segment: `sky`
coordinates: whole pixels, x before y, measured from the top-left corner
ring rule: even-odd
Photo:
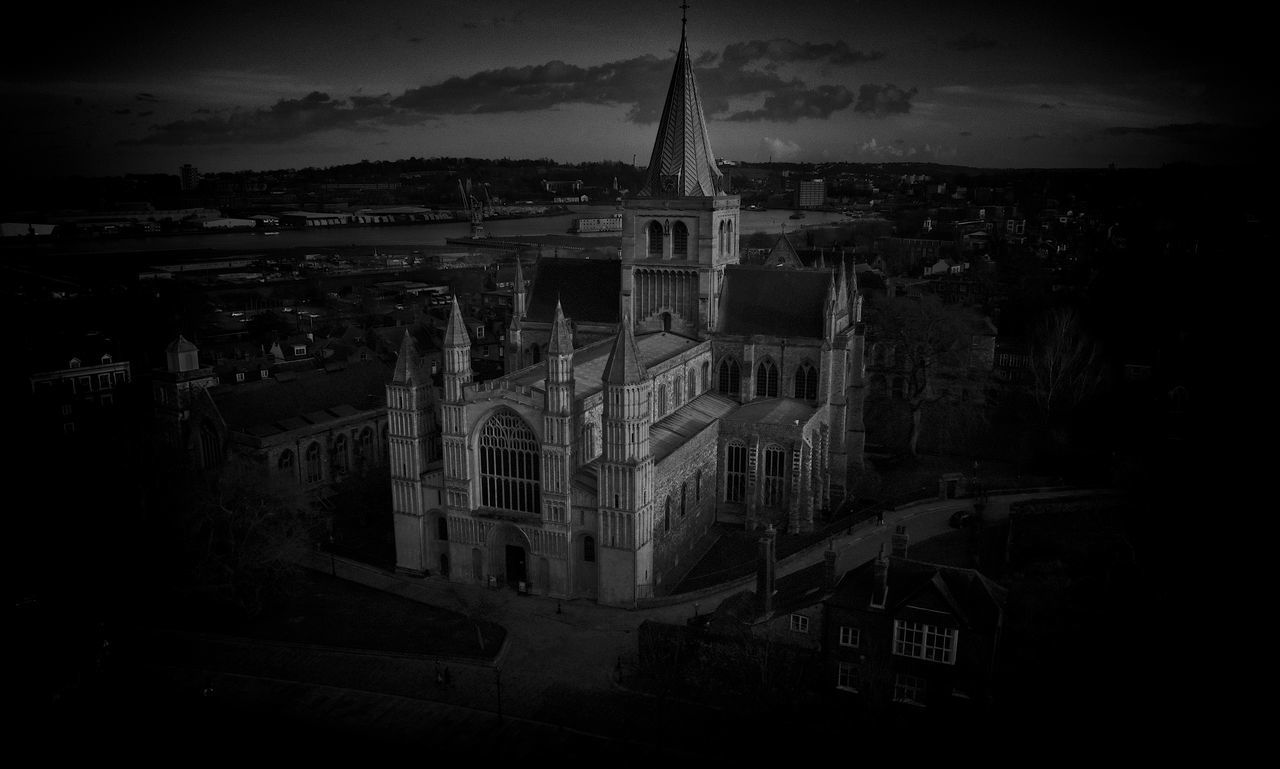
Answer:
[[[0,78],[0,116],[6,177],[172,173],[187,162],[203,173],[317,167],[414,157],[547,158],[564,163],[602,160],[647,163],[681,35],[681,0],[593,0],[586,2],[339,0],[226,1],[218,4],[97,4],[89,9],[47,2],[11,12]],[[1156,167],[1171,162],[1246,163],[1261,159],[1276,113],[1262,81],[1266,51],[1257,12],[1231,2],[1192,7],[1163,3],[924,0],[691,1],[687,10],[687,35],[716,157],[743,162],[934,162],[982,168]]]

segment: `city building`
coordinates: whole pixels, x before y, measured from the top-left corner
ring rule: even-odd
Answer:
[[[455,299],[445,333],[441,411],[443,505],[428,507],[435,470],[424,448],[431,406],[412,346],[407,346],[387,391],[397,566],[406,573],[440,572],[453,582],[512,585],[540,595],[584,598],[627,607],[671,590],[691,565],[715,521],[807,532],[844,502],[862,470],[864,377],[861,297],[843,270],[779,269],[739,263],[740,199],[715,165],[684,29],[647,174],[639,194],[623,201],[620,259],[540,259],[530,297],[517,279],[504,376],[477,383],[470,350],[475,341]]]

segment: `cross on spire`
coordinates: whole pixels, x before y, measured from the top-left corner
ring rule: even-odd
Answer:
[[[682,28],[684,27],[687,21],[687,10],[689,7],[687,0],[683,0],[682,4],[679,6],[682,10]]]

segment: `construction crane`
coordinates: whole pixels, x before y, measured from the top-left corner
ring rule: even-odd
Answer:
[[[468,215],[470,222],[470,238],[477,239],[486,237],[483,223],[484,212],[479,203],[470,193],[471,183],[469,179],[464,183],[460,178],[459,183],[460,195],[464,209]]]

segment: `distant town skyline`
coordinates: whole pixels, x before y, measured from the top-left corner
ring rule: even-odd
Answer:
[[[413,157],[550,158],[560,162],[614,160],[646,164],[681,33],[681,3],[674,0],[603,1],[569,5],[521,2],[280,2],[264,5],[231,0],[214,8],[151,4],[128,8],[32,9],[16,31],[28,44],[7,48],[1,83],[7,176],[175,173],[186,162],[206,172],[316,167]],[[955,4],[924,0],[779,3],[742,0],[731,4],[689,3],[687,33],[716,156],[741,162],[918,161],[987,168],[1155,167],[1172,162],[1238,163],[1256,156],[1275,109],[1255,94],[1262,53],[1251,24],[1220,4],[1211,17],[1183,18],[1155,3],[1078,3],[1046,8],[999,0]]]

